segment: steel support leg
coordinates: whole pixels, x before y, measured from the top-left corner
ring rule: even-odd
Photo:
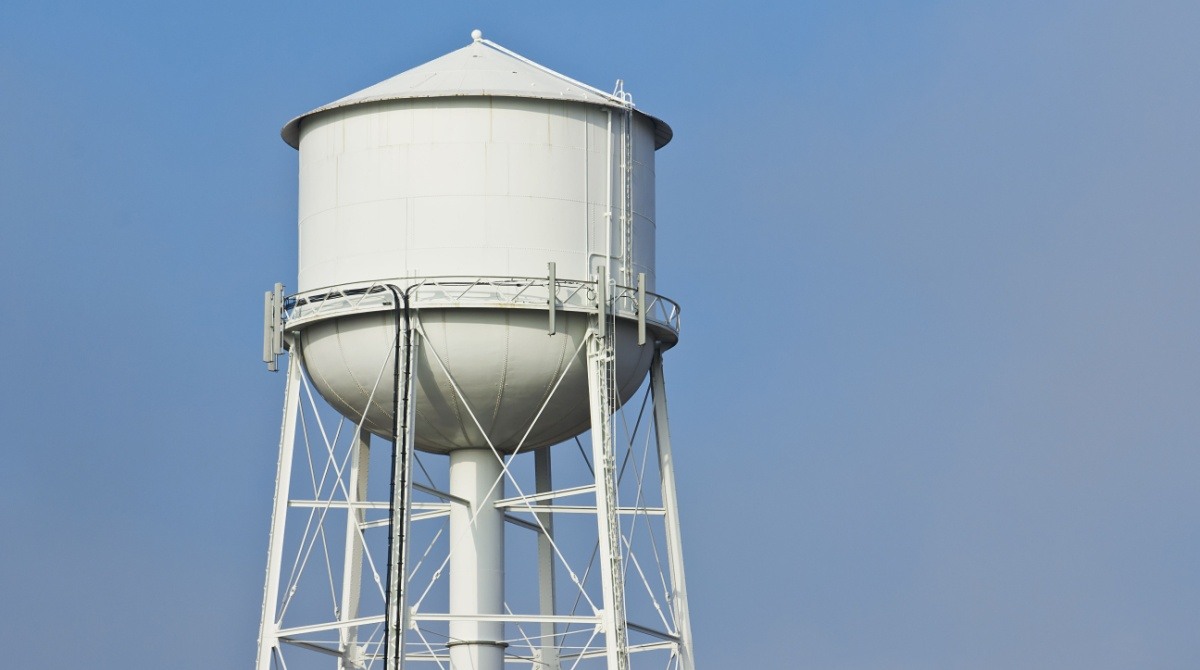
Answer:
[[[360,600],[364,545],[361,526],[365,516],[364,509],[353,506],[366,499],[369,466],[370,444],[370,433],[364,429],[359,432],[357,440],[352,447],[347,495],[347,517],[340,613],[339,620],[346,621],[357,618]],[[342,658],[339,666],[341,670],[361,670],[364,660],[361,648],[358,644],[357,627],[343,628],[340,634]]]
[[[553,514],[546,512],[539,512],[535,515],[544,531],[538,536],[539,611],[541,615],[550,616],[555,615],[555,557],[552,544],[553,534]],[[559,670],[558,646],[556,638],[556,626],[550,622],[545,622],[540,625],[540,647],[537,651],[538,656],[533,666],[535,670]],[[553,490],[551,460],[551,451],[548,447],[535,451],[535,485],[536,493],[547,493]],[[554,504],[552,500],[545,504]]]
[[[297,418],[299,413],[301,378],[299,357],[294,350],[289,357],[276,478],[275,494],[269,542],[267,567],[256,666],[257,670],[271,670],[271,660],[278,647],[277,631],[279,627],[277,612],[284,546],[284,536],[290,491],[290,485]]]
[[[651,366],[651,388],[653,399],[654,419],[661,483],[662,500],[665,511],[665,526],[671,585],[671,605],[678,638],[679,670],[694,670],[694,661],[681,541],[678,505],[672,456],[666,395],[661,350],[656,349]]]

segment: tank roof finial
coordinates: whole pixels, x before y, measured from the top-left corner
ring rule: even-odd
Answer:
[[[474,29],[471,33],[471,37],[474,42],[480,42],[482,39],[482,31],[478,29]]]

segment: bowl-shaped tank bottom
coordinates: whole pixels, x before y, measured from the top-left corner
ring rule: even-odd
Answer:
[[[489,439],[496,449],[508,453],[553,445],[587,431],[590,422],[585,341],[590,316],[576,312],[558,312],[554,336],[547,333],[547,313],[537,309],[422,309],[414,318],[419,323],[415,439],[417,450],[443,453],[459,448],[487,448]],[[395,316],[388,311],[338,317],[306,326],[300,332],[300,357],[317,391],[338,412],[385,439],[391,439],[393,427],[393,358],[396,333]],[[637,345],[635,323],[619,320],[616,327],[616,384],[621,404],[635,393],[647,375],[653,352],[652,344]]]

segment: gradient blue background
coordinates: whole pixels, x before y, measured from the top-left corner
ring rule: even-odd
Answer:
[[[659,288],[684,305],[684,342],[667,357],[696,645],[702,668],[1200,668],[1200,6],[1193,2],[624,3],[579,7],[563,3],[428,3],[58,2],[9,0],[0,7],[0,662],[4,667],[249,668],[257,630],[283,382],[259,364],[262,290],[295,279],[296,154],[277,137],[288,118],[466,44],[471,29],[544,64],[605,89],[621,76],[641,107],[671,122],[677,137],[658,156]]]

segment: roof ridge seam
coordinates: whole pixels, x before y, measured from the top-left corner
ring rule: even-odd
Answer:
[[[487,39],[480,38],[479,42],[499,52],[584,90],[600,96],[623,107],[633,108],[634,106],[632,102],[596,88],[542,65]]]

